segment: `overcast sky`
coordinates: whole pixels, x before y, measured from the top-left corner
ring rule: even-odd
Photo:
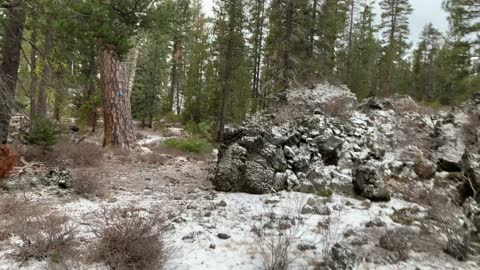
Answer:
[[[410,19],[411,39],[412,41],[416,42],[421,31],[424,25],[430,22],[432,22],[435,27],[443,32],[444,32],[448,29],[447,14],[441,7],[443,0],[410,0],[411,3],[414,9],[414,11]],[[213,0],[203,0],[204,4],[204,8],[207,14],[207,15],[211,15],[211,12],[213,4]],[[378,6],[379,0],[377,0],[377,5]]]

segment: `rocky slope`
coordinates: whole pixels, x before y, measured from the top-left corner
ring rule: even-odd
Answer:
[[[477,202],[469,197],[479,200],[478,193],[480,189],[480,154],[479,150],[480,120],[480,94],[474,95],[472,99],[456,108],[437,112],[418,106],[409,96],[396,96],[382,100],[371,98],[359,103],[351,92],[344,88],[323,84],[311,89],[297,89],[279,98],[276,109],[268,114],[256,114],[239,126],[228,128],[225,143],[220,150],[218,163],[211,177],[212,182],[218,191],[251,193],[256,194],[275,193],[283,190],[322,194],[333,191],[348,195],[354,193],[372,201],[389,201],[393,196],[432,207],[433,200],[441,201],[463,206],[470,215],[462,222],[471,224],[467,237],[477,238],[480,227],[480,213]]]

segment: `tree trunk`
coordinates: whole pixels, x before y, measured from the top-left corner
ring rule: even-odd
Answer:
[[[227,44],[226,48],[225,63],[225,71],[223,80],[222,85],[222,102],[221,111],[219,117],[219,121],[218,141],[221,145],[224,140],[226,114],[227,112],[227,106],[228,98],[230,91],[230,85],[231,69],[233,53],[233,38],[232,36],[234,32],[234,22],[231,17],[229,23],[228,35],[229,35]],[[233,6],[236,2],[232,3],[232,10],[234,10]]]
[[[293,7],[294,9],[293,2],[291,2],[295,0],[289,0],[286,7],[286,32],[284,49],[283,54],[284,67],[283,76],[283,91],[287,91],[290,87],[290,73],[293,72],[293,68],[291,64],[290,53],[291,48],[290,47],[292,42],[293,28],[293,18],[294,12]]]
[[[18,73],[23,34],[25,19],[25,12],[22,6],[22,0],[12,0],[4,13],[6,17],[4,19],[5,31],[2,37],[1,57],[2,61],[0,67],[0,143],[6,143],[8,136],[8,132],[11,116],[15,102],[15,95],[16,85],[18,78]]]
[[[132,118],[130,101],[131,89],[128,89],[128,77],[126,64],[122,62],[113,50],[105,46],[101,46],[99,53],[100,82],[103,105],[104,125],[104,139],[103,143],[104,147],[111,146],[118,146],[125,150],[131,150],[137,147]]]
[[[139,45],[138,43],[134,48],[133,51],[133,56],[132,63],[130,68],[130,72],[128,80],[128,89],[133,90],[134,83],[135,79],[137,66],[139,57],[140,50]]]
[[[37,100],[38,101],[37,112],[36,114],[43,117],[47,117],[47,107],[46,90],[50,83],[51,79],[51,68],[50,63],[48,59],[50,56],[53,45],[53,34],[50,30],[45,38],[44,51],[44,56],[46,57],[45,62],[43,69],[43,77],[41,82],[40,82]]]
[[[256,20],[254,35],[254,46],[253,73],[252,92],[255,99],[255,105],[254,109],[255,111],[259,108],[260,90],[261,61],[262,59],[262,48],[264,27],[265,15],[265,0],[257,0],[257,11],[255,20]]]
[[[30,118],[33,118],[35,115],[37,110],[36,105],[37,105],[36,101],[37,93],[37,83],[38,81],[36,71],[37,63],[37,59],[36,55],[37,53],[36,48],[33,48],[33,46],[36,46],[37,42],[37,32],[38,31],[34,30],[31,35],[31,43],[33,44],[31,51],[30,61],[31,63],[30,69],[31,68],[30,74],[31,78],[30,89],[29,96],[30,94]]]
[[[153,129],[153,114],[150,113],[149,116],[149,123],[148,127]]]
[[[96,66],[95,59],[94,49],[92,48],[91,54],[89,62],[89,75],[88,73],[89,83],[86,98],[86,102],[92,102],[91,98],[95,93],[95,83],[97,70]],[[92,133],[96,131],[97,118],[97,104],[93,103],[93,107],[91,109],[90,116],[89,114],[88,119],[91,125],[92,130],[91,131]]]
[[[57,72],[56,77],[58,84],[56,88],[57,88],[55,92],[54,107],[54,119],[58,121],[59,123],[61,120],[61,108],[63,108],[65,95],[63,87],[63,77],[61,72]]]
[[[178,71],[179,49],[179,40],[175,37],[174,39],[172,55],[171,81],[170,90],[170,91],[167,98],[167,112],[173,112],[174,100],[176,91],[178,91],[177,87],[178,85]]]
[[[347,82],[352,84],[351,79],[351,72],[352,74],[351,65],[351,58],[353,42],[353,34],[354,20],[354,16],[355,0],[350,0],[350,5],[351,3],[350,10],[350,20],[349,25],[348,40],[348,44],[347,63],[346,62],[347,70]]]
[[[309,35],[309,42],[308,55],[309,57],[313,57],[314,55],[314,46],[316,30],[317,22],[318,1],[319,0],[314,0],[312,6],[312,23]]]

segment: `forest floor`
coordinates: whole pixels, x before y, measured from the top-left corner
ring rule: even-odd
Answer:
[[[179,155],[171,156],[162,164],[153,164],[117,155],[106,154],[106,158],[93,168],[68,168],[72,174],[87,170],[95,174],[107,184],[107,194],[101,198],[86,199],[55,187],[41,187],[5,192],[2,197],[11,196],[43,207],[47,213],[58,213],[66,216],[75,228],[76,244],[74,255],[60,261],[30,259],[25,262],[19,262],[14,255],[21,240],[14,236],[0,241],[0,269],[109,269],[105,265],[91,260],[89,254],[96,237],[93,229],[103,210],[131,206],[152,213],[159,213],[166,218],[170,228],[166,241],[172,248],[172,255],[165,269],[189,270],[226,269],[263,269],[265,258],[261,255],[269,253],[268,244],[279,239],[274,237],[259,238],[258,231],[267,230],[272,222],[280,225],[288,223],[290,243],[288,259],[291,269],[314,269],[316,262],[337,242],[348,243],[358,249],[365,258],[357,264],[358,269],[479,269],[473,262],[458,262],[438,249],[430,247],[435,243],[418,244],[409,251],[408,259],[401,260],[377,245],[378,239],[387,231],[399,230],[406,227],[414,230],[421,225],[415,222],[405,225],[393,222],[391,216],[397,209],[418,209],[421,214],[424,209],[420,206],[394,198],[388,203],[372,203],[337,191],[329,198],[320,197],[314,194],[287,192],[265,195],[256,195],[216,192],[208,179],[209,170],[214,163],[214,155],[199,159]],[[154,131],[140,131],[144,136],[140,143],[148,145],[164,138]],[[310,213],[302,209],[313,200],[322,204],[329,209],[323,213]],[[173,129],[174,136],[181,136],[180,129]],[[97,141],[102,137],[98,134],[88,139]],[[47,173],[47,168],[41,167],[38,173]],[[377,224],[373,226],[365,225],[373,221]]]

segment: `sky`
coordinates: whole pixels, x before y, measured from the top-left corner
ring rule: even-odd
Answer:
[[[410,39],[412,42],[417,43],[419,34],[420,34],[425,24],[432,22],[434,26],[438,29],[443,32],[447,31],[448,29],[447,13],[441,7],[443,0],[410,0],[414,11],[410,18],[410,31],[411,29]],[[203,0],[204,9],[207,15],[212,15],[213,0]],[[379,17],[379,10],[377,10],[378,15]],[[378,6],[378,0],[377,1],[376,1]]]

